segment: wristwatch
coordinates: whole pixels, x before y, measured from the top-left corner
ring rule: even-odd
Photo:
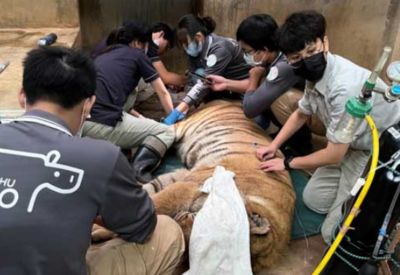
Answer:
[[[291,170],[292,168],[290,167],[290,163],[293,159],[294,157],[292,156],[288,156],[290,157],[285,157],[284,160],[284,166],[286,170]]]

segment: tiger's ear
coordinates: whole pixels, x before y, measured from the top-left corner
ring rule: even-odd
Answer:
[[[251,214],[249,217],[250,230],[250,234],[257,235],[266,235],[271,229],[271,227],[268,219],[260,216],[257,214]]]

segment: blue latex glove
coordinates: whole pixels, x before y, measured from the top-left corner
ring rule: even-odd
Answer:
[[[181,112],[176,109],[175,109],[169,113],[169,114],[162,122],[167,125],[171,125],[176,123],[176,122],[185,118],[185,114]]]

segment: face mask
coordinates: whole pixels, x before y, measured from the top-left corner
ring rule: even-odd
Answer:
[[[324,54],[324,52],[319,52],[321,53],[316,54],[292,64],[293,69],[295,74],[303,78],[312,82],[315,82],[321,79],[325,70],[327,62],[326,61]]]
[[[258,62],[254,60],[254,55],[252,55],[248,53],[244,53],[244,57],[243,55],[245,61],[248,65],[255,66],[263,64],[261,63],[263,62]]]
[[[198,45],[195,41],[191,41],[188,46],[185,50],[188,55],[194,57],[196,57],[200,55],[203,46],[201,42],[198,43]]]

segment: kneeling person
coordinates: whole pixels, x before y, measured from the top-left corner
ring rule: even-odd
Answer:
[[[97,72],[96,100],[91,113],[91,118],[85,122],[82,135],[107,140],[124,149],[138,148],[132,162],[137,180],[144,183],[152,179],[151,173],[157,166],[167,150],[175,140],[175,133],[173,129],[153,120],[142,117],[136,117],[124,111],[124,107],[130,94],[138,84],[139,80],[143,78],[145,82],[150,83],[156,92],[166,113],[172,112],[173,106],[170,95],[148,57],[144,54],[144,47],[149,38],[144,24],[136,21],[132,22],[111,33],[108,40],[110,44],[108,49],[94,60]]]
[[[28,110],[23,116],[8,124],[0,124],[0,176],[8,183],[0,186],[2,197],[0,207],[0,274],[58,274],[62,275],[87,274],[85,254],[90,244],[90,232],[94,218],[100,214],[106,227],[115,232],[121,237],[115,247],[135,249],[136,253],[121,250],[123,257],[152,268],[159,267],[158,274],[168,274],[178,263],[183,251],[182,233],[178,225],[169,218],[161,217],[158,221],[152,201],[144,190],[134,179],[132,170],[119,148],[105,141],[82,138],[76,136],[95,99],[96,75],[92,61],[80,53],[66,48],[51,47],[36,49],[30,52],[24,62],[23,89],[20,95],[20,104]],[[166,224],[171,229],[169,238],[161,240],[158,236],[165,230],[159,227]],[[160,254],[166,253],[167,261],[154,254],[144,254],[146,250],[154,250]],[[113,265],[120,270],[127,269]],[[149,274],[133,272],[131,274]],[[160,242],[157,247],[153,242]]]
[[[305,204],[311,209],[319,213],[328,213],[321,229],[322,235],[327,243],[331,242],[337,227],[340,223],[342,217],[341,206],[349,197],[350,191],[363,171],[367,163],[372,145],[370,133],[365,121],[355,134],[352,143],[341,143],[335,136],[335,131],[345,109],[345,104],[350,97],[358,96],[371,72],[342,57],[329,52],[328,38],[325,34],[326,26],[325,18],[320,14],[314,11],[305,11],[292,14],[286,20],[280,31],[279,44],[281,49],[287,56],[289,62],[293,67],[295,73],[307,80],[304,95],[299,102],[299,107],[289,118],[278,135],[268,147],[260,148],[257,152],[257,156],[262,160],[261,167],[264,171],[271,171],[282,170],[286,168],[301,169],[312,169],[317,168],[304,190],[303,197]],[[328,145],[323,149],[303,157],[297,157],[285,160],[277,158],[265,160],[274,156],[279,147],[301,127],[313,113],[317,115],[327,130]],[[372,98],[373,108],[371,114],[380,133],[400,120],[400,102],[387,103],[382,96],[374,94]],[[386,91],[387,85],[378,78],[377,86]]]

